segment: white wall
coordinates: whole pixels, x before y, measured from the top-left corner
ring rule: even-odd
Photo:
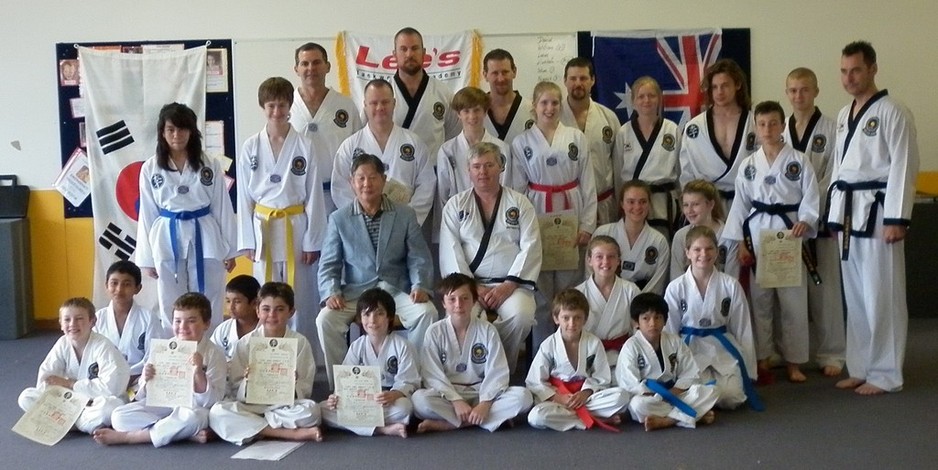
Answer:
[[[0,173],[19,173],[22,182],[38,188],[49,188],[61,165],[59,153],[55,43],[133,40],[183,39],[209,37],[243,39],[330,37],[340,30],[392,33],[407,24],[429,34],[471,28],[490,34],[705,27],[747,27],[752,29],[752,77],[754,101],[784,98],[783,89],[786,72],[797,66],[808,66],[818,73],[821,89],[819,104],[827,114],[833,114],[849,100],[839,83],[839,49],[854,39],[871,40],[879,55],[878,85],[908,104],[916,116],[924,170],[938,170],[938,133],[929,132],[938,121],[938,96],[933,85],[938,74],[938,31],[932,26],[938,15],[938,2],[909,0],[884,1],[750,0],[720,0],[706,3],[675,0],[584,0],[576,3],[558,0],[521,1],[475,0],[458,3],[438,0],[348,0],[329,2],[318,0],[280,0],[272,3],[237,0],[171,0],[59,2],[36,0],[29,2],[7,2],[0,18],[0,139]],[[10,145],[17,140],[21,151]]]

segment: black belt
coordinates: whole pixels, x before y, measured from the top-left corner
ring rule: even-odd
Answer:
[[[848,260],[849,256],[850,241],[852,233],[853,191],[859,191],[878,190],[887,188],[886,182],[876,181],[866,181],[854,183],[850,183],[840,180],[832,183],[828,190],[827,197],[827,201],[824,214],[824,219],[827,220],[829,215],[832,195],[834,188],[844,192],[843,233],[842,240],[842,260]]]
[[[799,208],[799,204],[766,204],[759,201],[752,201],[753,212],[746,218],[743,224],[744,242],[751,253],[755,255],[750,226],[750,220],[759,214],[767,214],[780,217],[783,221],[788,229],[792,228],[794,224],[787,214],[789,212],[796,212]],[[814,257],[802,242],[802,259],[815,285],[821,285],[821,279],[819,275]]]

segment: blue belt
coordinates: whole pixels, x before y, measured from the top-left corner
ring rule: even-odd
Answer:
[[[697,418],[697,412],[689,405],[671,392],[669,385],[655,380],[647,379],[645,383],[646,387],[663,398],[667,402],[693,418]]]
[[[171,219],[169,224],[172,250],[174,259],[174,271],[178,276],[178,261],[179,245],[177,231],[178,221],[194,220],[195,224],[195,237],[196,265],[198,289],[198,293],[204,293],[204,260],[202,240],[201,227],[198,219],[211,213],[210,206],[207,206],[193,211],[183,211],[175,212],[165,209],[160,209],[159,216]]]
[[[686,326],[682,326],[680,332],[684,336],[684,342],[689,345],[693,336],[705,337],[712,336],[716,337],[721,344],[737,362],[740,370],[744,390],[751,408],[757,411],[764,411],[765,407],[755,390],[753,383],[747,372],[745,362],[737,348],[732,344],[726,336],[727,328],[724,326],[713,328],[695,328]]]

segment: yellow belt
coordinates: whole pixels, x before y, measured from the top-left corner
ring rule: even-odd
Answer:
[[[286,241],[285,257],[286,269],[286,283],[294,287],[295,269],[295,256],[292,252],[293,248],[293,230],[290,216],[302,214],[304,211],[304,205],[295,205],[280,209],[264,206],[259,204],[255,204],[255,212],[262,217],[262,234],[264,242],[263,256],[266,263],[266,267],[265,282],[270,282],[272,278],[272,267],[273,263],[270,251],[270,221],[276,219],[285,219]]]

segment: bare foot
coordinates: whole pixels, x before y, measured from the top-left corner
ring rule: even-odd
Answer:
[[[614,426],[620,425],[622,421],[620,415],[614,415],[611,417],[607,418],[593,417],[598,421]]]
[[[857,387],[853,390],[858,394],[868,396],[884,394],[886,393],[886,391],[874,385],[867,383],[865,383]]]
[[[402,423],[396,423],[390,425],[376,428],[376,431],[378,434],[390,436],[398,436],[404,438],[408,438],[407,427]]]
[[[457,428],[447,421],[443,420],[424,420],[418,425],[417,429],[417,433],[449,431]]]
[[[802,372],[797,364],[793,364],[789,363],[787,367],[788,380],[793,383],[801,383],[806,382],[807,378]]]
[[[116,431],[110,428],[98,428],[92,435],[93,439],[98,443],[104,445],[117,445],[128,444],[145,443],[150,442],[149,432],[146,430],[127,432],[122,432]]]
[[[764,386],[774,384],[775,380],[775,376],[769,367],[765,367],[759,366],[757,369],[758,378],[755,384],[758,386]]]
[[[207,428],[200,431],[190,438],[189,440],[197,443],[204,444],[214,439],[217,436],[209,429]]]
[[[652,431],[656,430],[670,427],[675,426],[676,420],[672,418],[666,417],[650,416],[646,418],[644,425],[646,431]]]
[[[854,389],[864,384],[865,384],[865,380],[857,378],[851,377],[838,381],[835,385],[835,387],[841,389]]]
[[[842,372],[842,368],[837,366],[828,365],[823,367],[822,370],[823,375],[829,377],[834,377],[839,376]]]
[[[703,415],[699,421],[699,423],[706,425],[709,425],[715,422],[715,411],[711,410],[709,411]]]
[[[268,425],[260,432],[260,436],[276,439],[295,441],[308,441],[321,442],[323,439],[321,430],[319,426],[315,426],[307,428],[302,427],[294,429],[280,428],[272,428]]]

